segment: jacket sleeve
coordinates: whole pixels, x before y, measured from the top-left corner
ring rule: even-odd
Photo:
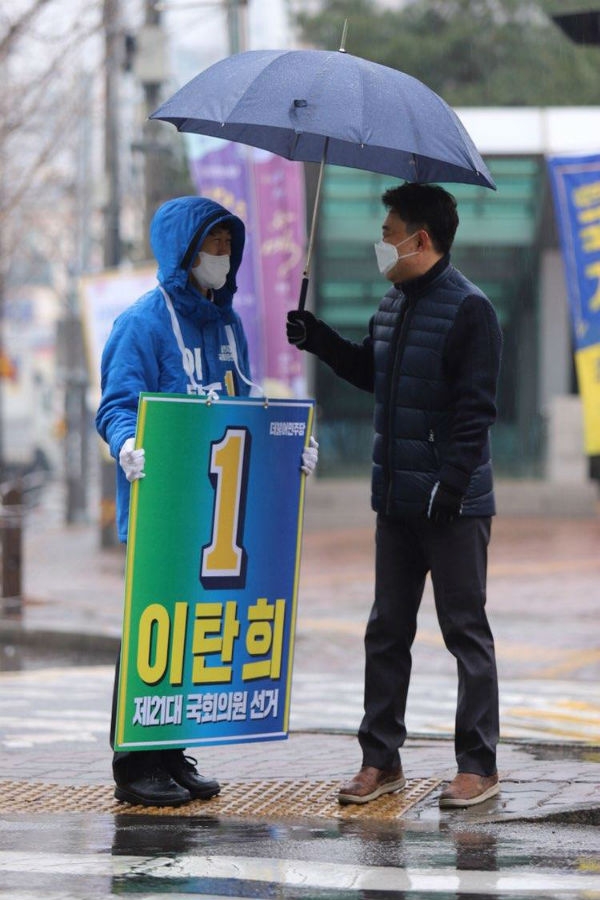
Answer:
[[[116,320],[103,352],[101,364],[101,399],[96,418],[96,428],[101,437],[108,443],[111,454],[116,460],[125,439],[135,436],[139,396],[142,391],[154,392],[159,390],[159,368],[156,338],[149,330],[142,316],[128,310]]]
[[[440,482],[463,494],[466,492],[471,474],[480,462],[488,437],[489,429],[496,419],[496,396],[502,345],[502,335],[496,314],[491,303],[486,298],[471,296],[463,301],[447,340],[444,359],[450,384],[453,415],[449,444],[439,472]]]
[[[317,356],[320,360],[324,362],[340,377],[359,388],[372,393],[374,389],[374,360],[372,334],[372,319],[369,325],[369,332],[360,344],[344,338],[337,332],[321,320],[316,320],[316,324],[303,348]]]

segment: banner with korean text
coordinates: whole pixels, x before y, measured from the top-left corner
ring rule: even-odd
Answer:
[[[551,157],[548,162],[565,271],[575,346],[575,359],[580,395],[583,403],[585,452],[590,456],[600,454],[600,155],[586,156]]]
[[[255,148],[194,134],[185,134],[190,170],[198,194],[215,200],[240,217],[246,225],[246,241],[243,259],[237,275],[238,290],[235,299],[235,307],[242,319],[248,342],[254,380],[263,386],[268,396],[301,397],[306,395],[306,359],[286,341],[285,326],[287,311],[297,305],[305,256],[305,211],[304,165]]]
[[[141,394],[135,445],[145,448],[145,477],[132,485],[126,573],[125,607],[114,748],[118,750],[155,749],[287,738],[305,479],[300,469],[302,451],[312,432],[313,402],[309,400],[207,399],[185,395]]]

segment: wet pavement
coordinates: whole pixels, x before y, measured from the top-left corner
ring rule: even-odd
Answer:
[[[574,825],[550,832],[524,825],[461,828],[454,825],[439,829],[416,827],[412,822],[392,824],[348,822],[325,824],[321,822],[247,823],[204,816],[191,819],[120,815],[89,818],[62,816],[36,820],[36,855],[30,853],[31,822],[23,818],[0,822],[0,874],[2,878],[0,893],[14,900],[60,900],[105,898],[132,894],[149,900],[200,895],[217,900],[222,897],[278,898],[284,900],[407,900],[414,897],[453,900],[466,897],[523,900],[527,898],[596,900],[600,895],[597,867],[598,834]]]
[[[123,549],[100,550],[96,523],[63,526],[60,491],[50,492],[28,516],[25,540],[25,595],[22,615],[0,620],[0,895],[13,899],[105,897],[129,893],[147,897],[203,895],[302,898],[418,897],[600,897],[600,646],[597,623],[600,604],[600,520],[594,516],[570,519],[496,518],[491,543],[488,609],[496,640],[500,675],[502,736],[498,757],[502,786],[500,796],[466,811],[440,811],[437,801],[441,784],[455,774],[452,735],[456,685],[453,661],[441,643],[429,586],[420,616],[408,713],[409,738],[401,756],[416,801],[405,803],[400,793],[368,805],[369,813],[341,810],[335,799],[336,785],[355,771],[361,761],[354,733],[360,719],[362,684],[362,635],[372,596],[373,528],[366,482],[312,482],[307,495],[289,740],[257,745],[231,745],[198,752],[200,768],[218,776],[225,788],[215,804],[194,803],[174,814],[127,810],[112,800],[108,727],[114,656],[120,632],[124,566]],[[279,799],[274,813],[260,804],[261,793]],[[324,797],[317,818],[311,801],[320,790]],[[258,797],[255,807],[235,800],[245,794]]]

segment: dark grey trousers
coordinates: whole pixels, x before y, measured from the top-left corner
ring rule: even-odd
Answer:
[[[399,749],[406,739],[405,712],[412,663],[411,648],[416,634],[417,616],[428,571],[431,575],[438,619],[446,646],[457,662],[458,690],[455,730],[455,751],[459,771],[487,776],[496,773],[496,747],[499,735],[498,689],[494,645],[485,610],[486,596],[487,550],[490,536],[491,518],[462,517],[449,524],[435,524],[425,519],[391,519],[380,515],[377,520],[376,539],[376,575],[375,598],[365,633],[365,713],[358,734],[363,754],[363,764],[385,769],[395,767],[399,760]]]

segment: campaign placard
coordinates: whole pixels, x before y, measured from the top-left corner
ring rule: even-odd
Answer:
[[[187,395],[141,394],[135,445],[146,449],[145,477],[132,485],[126,571],[125,605],[114,748],[118,750],[155,749],[287,738],[288,728],[305,479],[300,469],[302,451],[312,433],[313,401],[223,398],[216,401]]]

